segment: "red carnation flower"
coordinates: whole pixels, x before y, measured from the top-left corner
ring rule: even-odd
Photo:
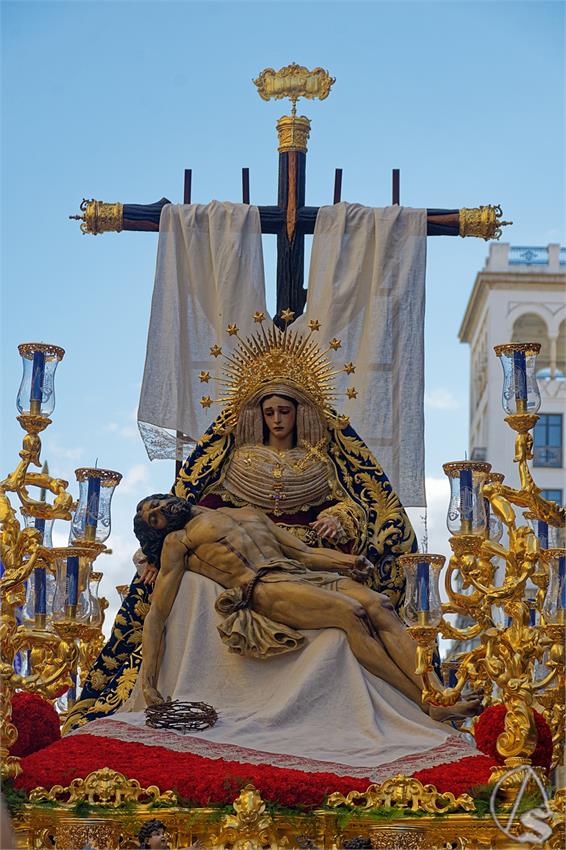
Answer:
[[[506,705],[501,704],[488,707],[480,716],[474,728],[475,741],[478,749],[495,759],[501,765],[505,761],[497,750],[497,739],[504,730],[504,722],[507,711]],[[553,752],[552,735],[548,724],[543,715],[534,710],[534,715],[538,739],[536,748],[531,757],[532,764],[550,770]]]
[[[21,691],[15,693],[12,702],[12,722],[18,731],[18,738],[9,751],[12,756],[24,757],[40,750],[57,740],[61,738],[59,717],[52,704],[38,694]]]

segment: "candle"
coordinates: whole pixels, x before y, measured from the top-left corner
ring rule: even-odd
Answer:
[[[78,603],[78,585],[79,563],[79,558],[75,556],[67,557],[66,582],[66,604],[70,606],[76,606]]]
[[[91,540],[95,540],[98,517],[100,493],[100,478],[95,476],[89,476],[88,481],[88,486],[86,512],[85,529],[87,539]]]
[[[43,351],[34,351],[33,356],[32,378],[31,383],[30,404],[39,414],[41,405],[45,365],[45,355]]]
[[[542,549],[547,549],[549,545],[549,537],[548,524],[542,520],[538,520],[537,531],[537,535]]]
[[[462,523],[466,522],[471,524],[473,519],[473,500],[472,469],[462,469],[459,474],[460,484],[460,513]]]
[[[426,562],[417,562],[417,611],[429,611],[429,564]]]
[[[490,504],[489,500],[484,498],[484,507],[486,518],[486,536],[488,540],[491,539],[490,522]]]
[[[527,399],[527,384],[526,367],[525,352],[521,351],[513,351],[514,388],[515,398],[517,404],[517,412],[525,412]]]
[[[560,556],[558,560],[558,595],[557,606],[559,610],[566,610],[566,556]]]
[[[34,614],[37,615],[39,614],[46,615],[46,570],[42,567],[34,568]]]

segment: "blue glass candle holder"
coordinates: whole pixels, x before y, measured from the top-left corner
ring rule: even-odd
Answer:
[[[451,493],[447,517],[447,527],[452,535],[468,535],[485,536],[487,523],[484,500],[482,489],[491,470],[491,464],[477,461],[455,461],[443,464],[443,469],[450,481]]]
[[[540,343],[511,343],[494,346],[495,353],[500,359],[504,373],[502,397],[502,402],[504,410],[507,415],[523,414],[536,414],[540,408],[541,400],[536,377],[536,358],[540,350]]]
[[[103,576],[103,573],[99,571],[92,571],[90,575],[89,591],[90,597],[90,606],[89,625],[96,627],[101,627],[104,620],[104,613],[100,604],[99,589],[100,582]]]
[[[564,625],[566,621],[566,549],[562,548],[546,549],[543,556],[549,571],[549,582],[543,605],[543,616],[547,624],[559,624]]]
[[[440,622],[442,617],[442,608],[440,599],[439,582],[440,573],[445,561],[444,555],[413,553],[400,556],[398,560],[405,573],[406,581],[405,602],[403,610],[403,617],[408,626],[423,625],[437,626]]]
[[[51,611],[55,588],[55,578],[48,566],[40,565],[33,570],[26,583],[26,599],[22,610],[23,622],[32,622],[39,627],[46,626],[47,613]],[[52,548],[52,529],[54,520],[24,514],[24,520],[26,528],[35,528],[40,532],[41,545],[47,548]]]
[[[54,345],[39,343],[24,343],[19,345],[18,349],[23,361],[23,374],[17,397],[17,408],[20,414],[47,417],[53,413],[55,406],[54,378],[57,366],[64,356],[64,349]]]
[[[535,514],[525,511],[523,515],[537,537],[541,550],[557,548],[561,546],[563,534],[563,529],[550,525],[545,520],[538,518]]]
[[[91,613],[90,577],[92,569],[93,552],[76,545],[53,550],[56,561],[56,587],[54,596],[52,617],[54,622],[68,621],[88,623]]]
[[[119,473],[111,470],[92,468],[79,468],[75,472],[80,488],[79,501],[72,522],[69,543],[92,542],[103,543],[109,537],[111,530],[111,502],[114,491],[123,476]]]
[[[501,519],[491,511],[491,505],[488,499],[484,498],[484,509],[486,517],[486,538],[494,542],[499,542],[503,535],[503,525]],[[485,484],[496,483],[503,483],[505,475],[495,472],[489,472],[486,477]]]

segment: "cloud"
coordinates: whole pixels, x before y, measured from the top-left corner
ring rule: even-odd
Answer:
[[[445,388],[439,387],[427,392],[425,392],[424,399],[425,406],[430,409],[445,410],[453,410],[461,408],[461,403],[451,391]]]
[[[48,454],[63,459],[77,461],[83,456],[84,450],[82,447],[75,447],[61,446],[56,440],[50,439],[46,443],[44,454]]]
[[[132,467],[125,473],[119,486],[121,495],[128,493],[135,493],[146,492],[149,479],[149,472],[146,464],[137,464]]]
[[[427,508],[409,508],[407,512],[415,530],[421,551],[425,550],[425,516],[426,520],[427,552],[442,554],[449,558],[451,552],[448,541],[449,534],[446,524],[446,518],[450,495],[450,487],[447,477],[430,477],[425,478],[425,483],[427,502]]]
[[[130,425],[121,425],[116,422],[109,422],[104,428],[105,431],[110,432],[126,439],[133,439],[139,437],[139,433],[138,428]]]

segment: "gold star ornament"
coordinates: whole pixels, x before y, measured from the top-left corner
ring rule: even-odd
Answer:
[[[346,391],[347,398],[351,400],[352,399],[356,399],[358,394],[356,389],[357,388],[353,387],[352,388],[348,388]]]
[[[239,329],[236,324],[229,324],[227,327],[227,332],[229,336],[237,335],[239,331]]]
[[[212,398],[209,396],[203,396],[200,401],[201,406],[204,408],[210,408],[213,402]]]
[[[222,347],[216,344],[210,348],[210,355],[216,358],[222,354]]]
[[[286,309],[281,311],[281,317],[283,321],[288,322],[292,322],[295,317],[295,312],[289,309]]]
[[[317,320],[310,320],[308,324],[309,328],[312,332],[319,331],[321,326],[320,322]]]
[[[342,345],[341,340],[337,339],[338,338],[333,338],[329,343],[329,347],[333,350],[335,351],[339,349]]]
[[[264,312],[260,311],[256,311],[252,317],[254,322],[257,323],[261,323],[264,321],[266,317]]]
[[[344,372],[347,374],[353,374],[355,371],[355,365],[351,362],[345,364],[344,368]]]
[[[199,378],[200,382],[203,382],[208,383],[210,379],[210,373],[207,371],[201,371],[199,374]]]

